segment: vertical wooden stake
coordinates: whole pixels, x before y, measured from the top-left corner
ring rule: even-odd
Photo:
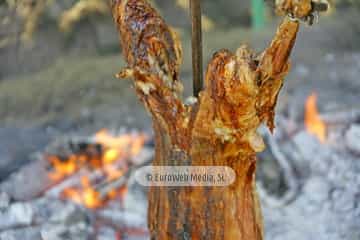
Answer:
[[[203,68],[202,63],[203,65],[202,40],[202,34],[201,11],[201,0],[190,0],[190,5],[192,25],[192,55],[193,77],[193,92],[195,97],[198,97],[199,93],[203,87]]]

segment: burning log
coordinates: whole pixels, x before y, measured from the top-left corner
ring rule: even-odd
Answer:
[[[139,165],[134,165],[129,168],[124,175],[121,176],[121,177],[114,180],[107,181],[99,184],[95,187],[96,190],[99,194],[100,198],[103,199],[111,192],[125,185],[127,182],[130,176],[137,170],[142,167],[149,165],[153,159],[151,154],[150,158],[149,158],[144,161]]]
[[[44,158],[48,160],[51,165],[52,169],[49,176],[53,179],[54,183],[44,195],[56,198],[66,198],[90,208],[94,208],[103,207],[105,203],[117,196],[120,189],[126,185],[128,179],[134,170],[149,163],[153,156],[153,152],[143,147],[147,137],[143,134],[125,134],[118,136],[110,135],[107,130],[101,130],[96,134],[94,138],[79,138],[55,144],[58,147],[53,147],[49,153],[45,154]],[[55,153],[59,150],[59,156]]]
[[[286,18],[281,24],[270,46],[259,56],[246,46],[240,47],[235,54],[227,50],[218,51],[210,61],[205,78],[205,88],[191,106],[184,104],[180,97],[183,88],[179,78],[179,69],[182,58],[180,42],[176,34],[146,0],[112,0],[113,17],[119,31],[124,55],[129,66],[117,75],[134,79],[136,93],[152,116],[155,135],[156,152],[153,166],[179,166],[183,165],[200,166],[227,166],[233,168],[236,173],[236,181],[228,187],[154,187],[150,187],[148,217],[151,239],[229,239],[248,240],[263,239],[262,216],[255,188],[256,152],[262,151],[265,147],[261,137],[256,131],[261,123],[266,123],[270,130],[274,129],[274,110],[279,92],[289,68],[289,57],[294,45],[300,22],[294,18],[303,19],[312,14],[313,6],[310,1],[283,1],[291,5],[284,5],[281,9],[292,15],[292,19]]]
[[[85,170],[80,170],[78,173],[73,175],[67,179],[66,179],[57,185],[52,187],[47,191],[46,190],[45,196],[52,197],[60,197],[63,192],[67,189],[75,186],[79,184],[80,184],[80,178],[89,173]]]

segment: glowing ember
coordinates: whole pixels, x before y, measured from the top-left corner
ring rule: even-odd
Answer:
[[[326,140],[326,126],[322,119],[320,117],[317,107],[317,95],[314,93],[308,97],[305,104],[305,126],[308,132],[314,135],[318,138],[320,142],[324,143]]]
[[[80,175],[78,182],[62,191],[61,196],[83,205],[89,208],[98,208],[103,206],[107,201],[123,196],[126,192],[126,188],[115,189],[111,191],[104,197],[96,190],[99,184],[119,178],[125,174],[128,169],[128,162],[129,158],[133,157],[140,153],[147,138],[146,134],[126,134],[118,136],[114,136],[104,129],[95,134],[94,143],[87,144],[80,152],[72,154],[65,159],[52,155],[47,157],[53,168],[49,175],[51,179],[57,182],[79,175]]]

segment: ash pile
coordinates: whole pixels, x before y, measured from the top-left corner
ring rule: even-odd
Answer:
[[[300,101],[290,102],[283,112],[278,114],[275,135],[271,135],[264,130],[262,131],[267,145],[267,150],[259,156],[258,181],[258,187],[263,209],[266,239],[277,240],[301,240],[305,239],[336,240],[340,239],[351,240],[360,239],[360,109],[348,105],[326,110],[318,111],[318,105],[323,109],[332,102],[317,102],[317,94],[312,94],[306,99],[302,121],[296,120],[286,113],[297,109],[292,104],[298,105]]]
[[[62,137],[50,144],[45,152],[34,155],[35,159],[11,175],[0,184],[0,240],[40,240],[118,240],[122,239],[137,240],[148,239],[146,215],[147,211],[147,196],[146,189],[136,183],[133,177],[133,172],[139,167],[150,164],[154,155],[151,139],[148,135],[134,131],[113,134],[106,130],[102,130],[93,136],[87,137]]]
[[[147,224],[147,192],[145,188],[137,184],[132,173],[138,168],[151,163],[154,153],[152,138],[145,134],[136,131],[112,133],[106,130],[101,130],[93,136],[81,137],[62,137],[49,144],[46,151],[34,155],[34,160],[22,167],[0,183],[0,240],[117,240],[122,239],[137,240],[148,239]],[[331,239],[360,240],[360,109],[352,108],[344,108],[334,111],[318,111],[317,95],[311,95],[306,99],[304,115],[301,120],[292,118],[284,109],[277,117],[277,128],[274,136],[260,128],[267,146],[266,151],[259,155],[258,168],[258,189],[263,209],[266,239],[277,240]],[[291,104],[287,107],[291,110],[295,108]],[[294,101],[297,105],[301,101]]]

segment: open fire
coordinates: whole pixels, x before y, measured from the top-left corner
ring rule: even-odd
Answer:
[[[91,143],[82,143],[75,147],[69,156],[46,155],[46,159],[51,163],[52,168],[49,174],[50,179],[54,180],[55,186],[68,181],[60,192],[61,198],[69,199],[88,208],[98,208],[103,206],[110,200],[120,198],[126,192],[126,188],[125,184],[119,186],[105,192],[100,188],[108,183],[120,178],[128,171],[131,164],[131,159],[137,156],[143,148],[145,142],[148,138],[146,134],[140,133],[125,134],[118,136],[113,136],[108,130],[104,129],[96,133]]]
[[[149,165],[154,155],[154,150],[149,135],[133,131],[126,134],[113,134],[107,130],[102,130],[91,136],[74,135],[58,137],[46,147],[46,151],[35,155],[36,159],[16,172],[0,185],[0,239],[49,240],[57,239],[61,240],[76,239],[80,240],[149,239],[147,228],[146,189],[131,181],[134,171],[145,164]],[[299,219],[311,219],[311,226],[319,222],[334,229],[340,226],[354,226],[353,232],[357,232],[360,209],[357,205],[359,193],[358,160],[360,152],[359,138],[360,134],[359,120],[360,113],[352,111],[323,112],[319,114],[317,110],[316,95],[312,94],[306,101],[306,130],[301,122],[288,122],[285,115],[279,115],[283,124],[279,124],[277,134],[268,138],[268,152],[265,159],[275,159],[278,163],[269,165],[267,161],[261,161],[267,169],[271,168],[284,177],[284,181],[279,177],[270,178],[274,188],[266,188],[264,192],[259,188],[262,200],[267,203],[264,209],[266,225],[278,224],[283,227],[278,236],[284,236],[283,232],[292,232]],[[348,227],[334,233],[335,237],[328,236],[321,230],[326,239],[341,239],[336,237],[340,233],[348,234]],[[322,144],[309,134],[320,134],[316,137],[324,140],[328,144]],[[286,184],[286,191],[283,195],[276,187],[280,187]],[[279,214],[278,206],[284,206],[283,213]],[[304,229],[301,233],[311,232],[313,229]],[[259,183],[267,181],[264,174]],[[314,219],[314,208],[317,212]],[[328,207],[324,208],[324,202]]]
[[[135,158],[139,154],[148,138],[147,134],[137,133],[124,134],[117,136],[112,135],[107,129],[102,129],[96,133],[89,143],[81,143],[74,146],[72,153],[65,156],[54,155],[46,155],[46,159],[50,162],[52,168],[49,174],[50,179],[54,182],[54,186],[64,184],[65,187],[60,188],[59,196],[64,199],[69,199],[90,209],[101,208],[109,201],[117,198],[121,199],[124,194],[127,190],[125,184],[120,185],[103,193],[101,187],[124,176],[129,169],[131,162],[131,158]],[[305,126],[307,131],[317,137],[322,144],[326,141],[326,126],[319,114],[317,107],[317,95],[314,93],[307,98],[305,105]]]
[[[307,131],[317,137],[320,142],[323,143],[326,141],[326,131],[327,131],[325,123],[321,118],[317,107],[317,97],[316,93],[312,93],[307,99],[305,105],[305,126]]]

